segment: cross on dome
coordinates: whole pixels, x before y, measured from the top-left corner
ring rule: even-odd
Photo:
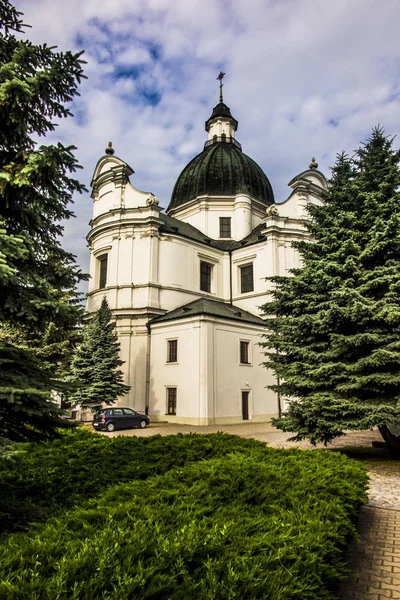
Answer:
[[[222,89],[223,85],[222,80],[226,73],[220,71],[219,75],[217,76],[217,80],[221,81],[220,82],[219,86],[220,88],[220,93],[219,100],[221,104],[223,101],[223,94]]]

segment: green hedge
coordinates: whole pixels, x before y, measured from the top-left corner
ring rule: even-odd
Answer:
[[[173,468],[195,461],[223,456],[231,452],[267,451],[262,442],[221,433],[204,435],[153,436],[146,438],[120,436],[112,438],[81,430],[63,434],[59,439],[50,442],[28,445],[16,468],[12,469],[4,465],[0,472],[0,533],[25,530],[31,522],[40,521],[98,495],[109,486],[138,479],[144,480],[151,476],[164,473]]]
[[[8,537],[0,551],[0,598],[7,600],[92,600],[96,598],[111,600],[144,599],[160,600],[215,599],[323,600],[333,597],[330,592],[344,572],[343,554],[349,539],[355,536],[355,524],[360,505],[365,499],[366,474],[363,467],[341,455],[323,451],[282,450],[262,448],[257,445],[245,454],[231,454],[224,457],[194,462],[157,476],[112,487],[87,503],[85,508],[74,509],[38,526],[29,534],[16,534]],[[176,447],[183,451],[185,444],[197,444],[192,437],[176,439]],[[173,440],[164,437],[158,444],[170,452],[174,446]],[[223,445],[221,436],[198,437],[206,449],[211,438]],[[227,446],[234,442],[228,437]]]

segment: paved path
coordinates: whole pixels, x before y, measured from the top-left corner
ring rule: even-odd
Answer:
[[[342,584],[339,595],[339,600],[377,600],[400,599],[400,511],[374,507],[367,505],[361,511],[359,523],[359,530],[362,542],[358,545],[353,544],[350,553],[350,565],[351,573],[348,579]]]
[[[339,592],[339,600],[375,600],[400,599],[400,464],[371,460],[366,463],[370,476],[369,502],[360,513],[359,529],[361,541],[359,545],[354,543],[350,549],[350,576],[342,585]],[[312,448],[311,444],[304,442],[295,444],[288,441],[289,435],[275,429],[269,424],[248,422],[243,424],[200,427],[156,423],[144,430],[129,430],[106,435],[114,436],[120,434],[145,437],[157,434],[164,435],[183,433],[209,433],[221,431],[267,442],[270,446],[281,447],[292,447],[296,445],[302,448]],[[371,447],[371,441],[382,439],[377,431],[368,432],[352,432],[334,441],[330,446],[334,448],[357,446]]]

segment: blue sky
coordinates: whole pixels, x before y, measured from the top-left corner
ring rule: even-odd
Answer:
[[[327,175],[337,153],[344,150],[351,154],[379,122],[390,135],[400,131],[400,45],[398,41],[399,0],[338,0],[334,2],[309,0],[131,0],[15,0],[16,7],[24,13],[24,21],[32,26],[26,34],[34,42],[56,45],[62,50],[85,50],[87,80],[80,87],[80,95],[71,108],[76,117],[60,123],[53,138],[78,147],[76,154],[83,168],[79,178],[89,187],[95,165],[110,139],[118,155],[136,171],[130,180],[135,187],[155,193],[163,207],[167,207],[173,186],[180,172],[193,156],[201,151],[206,137],[204,123],[219,98],[216,77],[221,69],[225,72],[224,99],[239,122],[237,137],[246,153],[259,163],[271,181],[277,202],[284,200],[289,194],[288,182],[307,167],[312,156],[316,157],[320,169]],[[66,225],[63,246],[76,254],[82,269],[88,270],[89,256],[85,240],[93,204],[88,194],[75,198],[74,211],[77,217]]]

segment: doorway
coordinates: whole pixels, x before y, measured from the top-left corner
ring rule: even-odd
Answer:
[[[242,419],[245,420],[249,420],[249,396],[250,392],[248,391],[242,391]]]

